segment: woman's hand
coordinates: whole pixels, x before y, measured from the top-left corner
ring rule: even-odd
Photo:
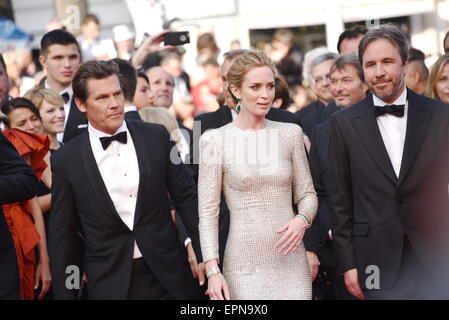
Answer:
[[[50,269],[48,259],[47,261],[43,260],[41,260],[38,265],[36,269],[35,278],[35,287],[34,285],[35,291],[39,286],[40,281],[41,283],[41,291],[40,291],[38,299],[41,301],[49,290],[52,282],[51,277]]]
[[[296,217],[292,219],[280,229],[276,232],[280,233],[284,233],[280,240],[276,243],[275,248],[277,248],[279,253],[286,255],[296,252],[303,238],[305,232],[306,226],[305,221],[301,218]]]
[[[212,300],[230,300],[230,298],[229,289],[226,281],[224,277],[221,273],[216,273],[209,277],[208,282],[208,288],[207,293],[209,296],[211,301]]]

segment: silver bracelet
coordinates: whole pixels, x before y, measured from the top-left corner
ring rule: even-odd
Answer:
[[[222,273],[221,272],[218,266],[216,266],[214,267],[206,273],[206,277],[209,278],[213,275],[218,273]]]

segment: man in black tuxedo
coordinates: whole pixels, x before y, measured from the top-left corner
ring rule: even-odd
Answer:
[[[331,216],[330,207],[328,204],[328,194],[327,167],[332,159],[328,159],[328,153],[330,134],[330,121],[326,120],[314,128],[311,138],[310,161],[310,169],[319,200],[318,212],[310,231],[316,235],[312,238],[315,242],[311,247],[313,251],[319,254],[320,266],[320,277],[323,287],[318,286],[317,291],[323,291],[318,293],[321,299],[345,299],[350,298],[341,276],[336,271],[336,254],[332,239],[330,218]],[[330,103],[335,106],[336,111],[349,107],[354,104],[363,99],[366,95],[367,88],[364,82],[363,71],[357,56],[355,53],[351,53],[339,56],[331,67],[330,80],[331,83],[330,88],[334,101]],[[323,290],[327,280],[330,280],[331,290]],[[330,119],[331,114],[327,115]]]
[[[37,181],[33,171],[20,156],[12,144],[0,133],[0,204],[10,203],[28,200],[34,197],[36,192]],[[0,300],[7,299],[5,300],[20,299],[19,274],[15,247],[1,207],[0,205]]]
[[[137,83],[137,74],[134,67],[126,60],[116,58],[111,60],[117,64],[122,79],[122,89],[125,101],[125,120],[132,121],[138,121],[143,122],[137,110],[137,107],[133,104]],[[186,243],[187,253],[188,251],[192,272],[195,277],[198,277],[198,265],[191,243],[191,239],[189,237],[186,229],[181,217],[177,213],[175,218],[177,230],[178,230],[181,243]],[[203,276],[202,272],[199,276],[201,277],[200,281],[203,281]]]
[[[438,296],[438,289],[433,281],[447,282],[447,270],[449,207],[448,191],[449,173],[449,106],[417,94],[405,87],[404,76],[407,68],[408,40],[398,28],[386,25],[369,31],[359,44],[359,58],[364,71],[365,80],[372,93],[352,107],[336,113],[331,119],[331,135],[329,151],[329,195],[334,213],[331,217],[333,239],[339,263],[339,271],[344,273],[344,281],[349,292],[357,298],[392,299],[426,298]]]
[[[65,143],[80,134],[84,132],[87,127],[87,120],[85,116],[77,107],[73,96],[72,81],[75,74],[79,67],[81,60],[80,48],[76,39],[73,35],[66,31],[58,29],[49,32],[44,35],[41,41],[41,55],[39,59],[47,75],[39,84],[40,87],[50,88],[59,93],[64,100],[65,120],[64,134],[58,134],[58,140]]]
[[[84,233],[85,265],[88,281],[89,299],[195,299],[201,297],[197,283],[193,280],[185,250],[179,242],[169,211],[167,190],[178,213],[182,217],[195,249],[199,248],[197,201],[196,190],[192,176],[180,160],[174,144],[163,126],[134,121],[124,121],[124,98],[116,64],[111,61],[90,61],[81,66],[74,78],[73,87],[77,105],[89,120],[88,130],[65,145],[52,156],[53,181],[52,196],[52,209],[55,213],[50,220],[50,238],[49,242],[54,294],[57,299],[74,299],[75,293],[65,287],[67,266],[74,264],[76,224],[80,224]],[[198,260],[203,260],[197,250]]]
[[[236,106],[227,89],[227,72],[236,58],[249,51],[242,49],[230,51],[224,54],[224,60],[220,70],[223,84],[223,89],[226,105],[220,107],[216,111],[199,115],[195,119],[193,131],[193,138],[191,146],[191,167],[194,172],[196,181],[198,177],[199,141],[200,137],[206,130],[219,128],[233,121],[239,115],[235,108]],[[229,210],[222,193],[220,206],[219,221],[219,247],[220,263],[222,263],[228,234],[230,219]],[[287,111],[272,107],[266,117],[268,120],[290,123],[294,123],[300,125],[300,120],[296,115]],[[304,241],[307,245],[307,240],[305,237]]]

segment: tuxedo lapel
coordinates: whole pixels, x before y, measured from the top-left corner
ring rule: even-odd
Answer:
[[[383,141],[378,125],[374,112],[374,107],[371,93],[364,100],[363,107],[358,116],[354,117],[352,121],[358,135],[370,155],[378,166],[390,180],[396,184],[397,182],[397,178],[392,165]]]
[[[64,143],[67,142],[78,134],[82,128],[79,128],[79,125],[85,125],[86,128],[87,126],[87,119],[83,113],[79,110],[75,102],[75,98],[73,96],[72,99],[71,104],[66,125],[64,132],[63,141]]]
[[[87,173],[88,178],[92,186],[98,200],[105,211],[110,214],[116,224],[121,228],[126,228],[127,232],[129,229],[120,217],[110,197],[100,172],[97,165],[91,146],[88,132],[83,134],[81,142],[81,155],[83,162],[85,168]]]
[[[144,194],[150,192],[150,186],[149,184],[150,180],[151,169],[151,163],[149,155],[149,151],[144,140],[142,136],[137,130],[132,121],[126,121],[127,126],[133,141],[135,149],[138,162],[139,170],[139,182],[137,198],[134,220],[134,227],[138,222],[142,215],[142,211],[147,207],[148,194]]]
[[[420,97],[412,91],[408,90],[408,114],[406,135],[400,173],[398,185],[403,181],[410,169],[416,157],[426,135],[432,114],[432,109],[419,101]]]

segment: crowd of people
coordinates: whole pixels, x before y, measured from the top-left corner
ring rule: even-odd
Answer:
[[[236,48],[221,55],[212,33],[203,34],[198,41],[198,62],[204,78],[186,72],[182,66],[182,50],[161,44],[167,31],[148,37],[134,49],[131,31],[122,25],[114,29],[115,43],[101,38],[98,17],[87,15],[79,38],[60,28],[49,31],[41,38],[39,60],[44,76],[35,78],[29,65],[20,71],[8,52],[0,56],[0,96],[2,123],[0,168],[0,299],[239,299],[345,300],[358,299],[449,299],[449,238],[449,32],[444,40],[445,52],[428,71],[422,51],[409,47],[407,37],[393,24],[369,30],[357,25],[341,33],[335,53],[331,48],[315,48],[304,55],[288,29],[277,30],[270,45],[261,50]],[[68,281],[67,267],[76,267],[80,278]],[[9,79],[24,79],[17,88]]]

